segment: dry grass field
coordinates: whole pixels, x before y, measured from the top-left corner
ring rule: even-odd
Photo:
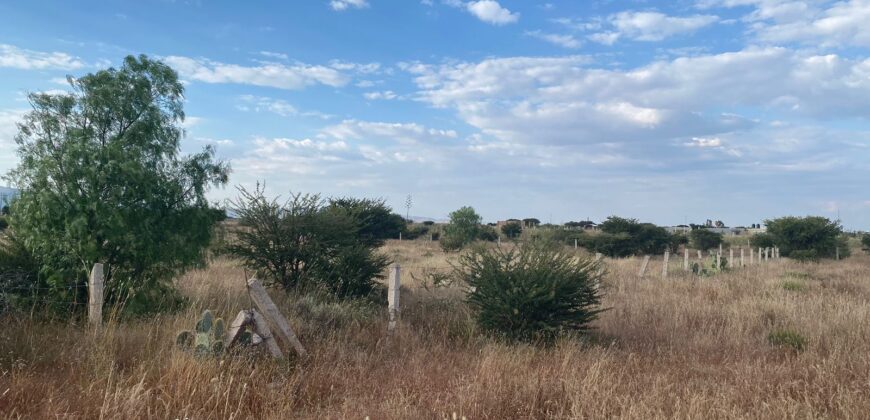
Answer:
[[[637,279],[638,260],[609,261],[604,305],[613,309],[602,314],[590,336],[565,338],[549,348],[499,343],[478,334],[458,288],[434,289],[421,285],[424,272],[447,266],[445,255],[432,243],[389,242],[383,249],[404,267],[403,318],[398,331],[391,336],[386,333],[386,309],[370,305],[326,303],[272,293],[312,356],[306,361],[276,362],[264,356],[237,355],[216,359],[199,359],[174,348],[174,337],[178,330],[191,328],[197,315],[206,307],[227,319],[251,305],[244,290],[244,272],[230,261],[216,260],[207,268],[177,279],[180,289],[193,300],[189,311],[140,321],[112,322],[101,337],[87,332],[81,324],[36,322],[25,316],[5,318],[0,331],[0,415],[5,418],[369,418],[373,419],[402,418],[694,418],[868,418],[870,401],[870,257],[857,254],[846,261],[803,264],[785,260],[731,271],[714,277],[697,278],[681,272],[679,257],[672,260],[670,278],[660,279],[661,261],[651,261],[648,279]],[[770,333],[791,330],[807,339],[802,350],[769,342]]]

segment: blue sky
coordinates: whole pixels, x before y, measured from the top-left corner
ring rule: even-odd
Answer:
[[[413,195],[412,214],[440,218],[462,205],[472,205],[489,221],[513,217],[534,217],[554,223],[619,214],[666,225],[720,219],[731,225],[746,225],[782,215],[839,215],[848,229],[870,229],[870,57],[870,0],[823,1],[755,0],[612,1],[446,0],[314,0],[283,2],[176,1],[15,1],[0,3],[0,173],[15,166],[14,124],[27,109],[26,92],[65,90],[64,75],[80,75],[119,63],[127,54],[148,54],[174,66],[186,84],[187,135],[182,148],[189,153],[212,143],[233,168],[231,184],[250,186],[260,179],[274,195],[297,191],[384,198],[403,214],[406,195]],[[211,192],[214,201],[236,195],[234,187]]]

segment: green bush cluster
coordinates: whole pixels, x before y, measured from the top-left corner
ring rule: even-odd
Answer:
[[[323,200],[319,195],[293,194],[284,204],[266,198],[259,184],[253,192],[240,187],[240,197],[231,203],[239,218],[239,225],[225,249],[227,253],[241,259],[245,266],[257,272],[267,285],[280,287],[287,291],[325,291],[339,298],[366,297],[376,289],[377,282],[389,262],[388,258],[378,253],[377,249],[385,240],[404,228],[392,214],[382,200],[339,199]]]
[[[451,213],[449,223],[444,227],[442,235],[440,239],[440,245],[444,251],[453,251],[458,250],[471,243],[478,238],[481,230],[482,217],[471,207],[465,206]]]
[[[462,257],[459,264],[460,275],[468,287],[467,301],[474,311],[478,325],[483,331],[513,340],[534,341],[540,340],[549,341],[564,332],[587,330],[602,310],[600,306],[601,295],[598,286],[601,279],[600,266],[590,259],[577,259],[572,255],[538,244],[525,244],[515,249],[475,249]]]
[[[842,228],[839,223],[819,216],[796,217],[790,216],[766,221],[768,236],[762,236],[758,239],[754,238],[753,246],[760,246],[764,247],[773,246],[779,247],[781,256],[806,261],[813,261],[824,258],[832,258],[836,255],[838,247],[841,258],[848,256],[850,251],[847,240],[843,234]]]
[[[673,236],[663,228],[650,223],[641,223],[634,219],[623,218],[615,216],[611,216],[599,226],[602,233],[587,236],[584,247],[593,252],[598,252],[611,257],[625,257],[642,254],[658,254],[668,249],[675,249],[675,244],[679,243],[681,238]]]

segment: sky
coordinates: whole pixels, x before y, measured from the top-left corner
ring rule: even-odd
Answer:
[[[28,109],[27,93],[67,90],[66,75],[78,76],[120,64],[127,54],[145,54],[173,66],[186,85],[184,154],[211,144],[233,168],[229,186],[209,192],[215,202],[237,196],[236,187],[265,183],[269,195],[286,197],[291,192],[314,192],[329,196],[381,197],[403,215],[407,196],[411,194],[411,215],[441,219],[460,206],[471,205],[488,221],[532,217],[554,223],[619,215],[664,225],[720,220],[734,227],[785,215],[839,217],[846,228],[870,230],[870,24],[870,0],[821,1],[753,0],[605,1],[458,0],[152,1],[11,1],[0,3],[0,174],[16,166],[15,124]]]

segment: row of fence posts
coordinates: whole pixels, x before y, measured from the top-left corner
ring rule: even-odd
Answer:
[[[771,247],[763,248],[759,247],[757,251],[758,264],[780,258],[780,251],[778,247]],[[662,271],[661,272],[662,278],[667,278],[668,274],[670,255],[670,251],[665,251],[663,257]],[[640,278],[645,278],[651,255],[644,255],[638,274]],[[683,258],[683,270],[687,272],[691,270],[689,254],[689,250],[685,248]],[[718,251],[715,255],[715,262],[717,268],[722,266],[722,258],[723,250],[721,244]],[[734,257],[734,248],[729,248],[729,256],[727,262],[728,268],[734,268],[735,264]],[[745,259],[745,248],[740,247],[740,267],[747,266]],[[754,248],[749,248],[750,253],[749,265],[755,265],[756,254]],[[703,251],[697,250],[698,263],[703,264]]]

